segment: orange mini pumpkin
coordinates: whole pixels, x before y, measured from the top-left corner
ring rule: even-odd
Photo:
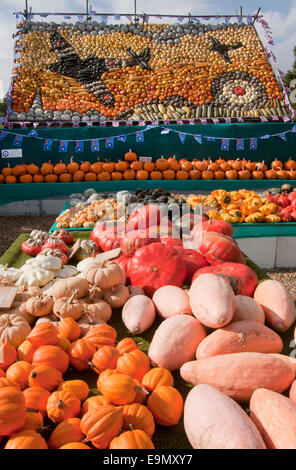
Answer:
[[[80,170],[84,172],[84,173],[88,173],[89,172],[91,167],[91,163],[87,161],[83,161],[85,162],[81,162],[80,166]]]
[[[128,353],[125,353],[118,359],[116,368],[119,373],[126,374],[138,379],[140,382],[146,373],[150,368],[150,361],[148,356],[143,352],[138,349],[136,349]]]
[[[59,347],[55,345],[42,345],[34,352],[33,357],[33,366],[41,364],[45,364],[60,371],[63,375],[66,372],[69,366],[69,358],[68,354]]]
[[[16,348],[7,341],[0,343],[0,368],[4,370],[6,370],[10,365],[16,361],[17,355]]]
[[[84,339],[79,339],[72,343],[69,351],[70,363],[75,369],[79,371],[86,370],[90,368],[90,361],[94,354],[96,350],[95,345],[89,342],[87,339],[83,338]]]
[[[169,169],[170,169],[174,171],[176,171],[180,170],[181,166],[179,162],[177,160],[175,156],[171,157],[168,158],[169,165]]]
[[[49,173],[53,172],[54,166],[50,161],[49,162],[45,162],[41,165],[40,172],[42,174],[45,176],[51,174]]]
[[[97,388],[100,393],[102,393],[101,388],[102,383],[103,383],[105,379],[111,375],[116,374],[119,372],[114,368],[109,368],[104,370],[99,374],[99,376],[97,380]]]
[[[131,403],[135,400],[136,394],[136,386],[133,378],[127,375],[119,373],[115,373],[108,376],[101,384],[101,391],[103,395],[107,398],[113,403],[119,405],[123,405]]]
[[[103,170],[103,162],[98,161],[94,163],[92,163],[90,168],[90,172],[98,174],[99,173]]]
[[[24,429],[12,435],[11,435],[5,446],[5,449],[19,449],[17,450],[26,449],[48,449],[47,443],[41,435],[32,429]]]
[[[119,160],[116,164],[115,162],[115,170],[119,172],[123,172],[129,168],[129,164],[128,162],[123,160]]]
[[[172,180],[176,179],[176,174],[174,170],[168,169],[163,171],[163,176],[164,180]]]
[[[27,385],[29,376],[32,370],[32,364],[29,363],[25,361],[17,361],[9,366],[6,372],[6,378],[17,384],[18,384],[22,391]]]
[[[146,373],[142,379],[142,384],[146,390],[150,391],[150,392],[154,390],[158,387],[164,385],[169,386],[173,386],[174,384],[174,379],[171,373],[168,369],[161,367],[155,367],[150,370]]]
[[[27,411],[26,414],[26,420],[23,429],[30,429],[36,431],[34,432],[38,432],[42,431],[43,427],[43,423],[44,423],[42,414],[39,412],[35,412]]]
[[[33,345],[37,347],[44,345],[55,345],[57,342],[57,330],[54,325],[50,322],[43,322],[35,325],[28,336],[27,335],[27,340]]]
[[[13,175],[9,175],[5,177],[5,183],[8,184],[16,184],[17,182],[17,177]]]
[[[58,175],[62,175],[61,174],[66,172],[67,168],[67,165],[61,161],[55,165],[53,170],[54,174]]]
[[[149,173],[155,170],[155,163],[151,161],[146,161],[148,162],[144,162],[143,167],[144,170],[149,172]]]
[[[138,429],[131,431],[127,431],[114,438],[110,443],[110,449],[155,449],[154,445],[149,436],[143,431]]]
[[[84,180],[85,173],[81,170],[76,171],[73,175],[73,182],[80,182]]]
[[[183,412],[183,399],[179,391],[173,387],[169,386],[159,386],[150,395],[147,400],[147,406],[152,413],[156,422],[162,426],[173,426],[178,424]]]
[[[152,172],[151,170],[150,176],[151,180],[161,180],[163,179],[163,175],[161,171],[153,170]]]
[[[51,392],[57,388],[62,381],[62,375],[60,371],[56,369],[45,364],[39,364],[34,367],[31,371],[28,380],[30,387],[38,387],[43,388]]]
[[[75,380],[67,380],[62,382],[59,386],[57,390],[59,391],[62,390],[67,390],[74,394],[81,402],[86,400],[89,394],[89,387],[87,383],[83,380],[77,379]]]
[[[210,170],[203,170],[201,174],[201,178],[204,180],[212,180],[214,177],[214,173]]]
[[[32,163],[28,165],[27,166],[27,172],[31,175],[33,176],[39,173],[39,167],[36,165]]]
[[[81,330],[79,324],[71,317],[65,317],[67,318],[62,318],[58,325],[58,329],[60,334],[65,337],[69,339],[70,343],[76,340],[80,337],[81,333]]]
[[[52,393],[48,400],[46,410],[47,408],[47,414],[49,419],[55,423],[58,424],[70,418],[76,417],[80,414],[81,404],[80,400],[76,396],[70,392],[66,390],[62,390],[60,391],[56,391]]]
[[[11,168],[9,163],[8,162],[7,166],[2,169],[2,174],[4,177],[12,175],[12,168]]]
[[[120,358],[119,353],[115,347],[106,345],[101,347],[97,350],[93,356],[92,361],[91,361],[93,366],[96,373],[100,374],[103,370],[108,369],[115,369],[119,356]]]
[[[122,173],[118,171],[115,171],[111,173],[111,179],[114,181],[119,181],[123,179],[123,177]]]
[[[125,353],[130,352],[133,350],[138,349],[138,347],[136,343],[133,338],[127,337],[122,340],[116,345],[116,349],[117,349],[120,355],[122,355]]]
[[[25,398],[25,403],[27,408],[37,409],[45,419],[46,415],[46,407],[50,394],[49,390],[46,389],[42,387],[36,386],[32,387],[31,387],[24,389],[23,394]]]
[[[72,175],[78,171],[80,167],[78,163],[73,160],[73,156],[71,156],[70,161],[67,166],[67,171]]]
[[[81,412],[81,416],[82,416],[88,412],[96,409],[100,406],[108,406],[112,405],[112,403],[109,399],[102,395],[96,395],[86,399],[82,406]]]
[[[137,154],[133,152],[132,152],[131,148],[128,153],[127,151],[124,156],[124,160],[128,162],[132,162],[137,160]]]
[[[23,427],[25,423],[26,417],[25,399],[23,393],[15,387],[6,386],[0,389],[0,436],[9,436]]]
[[[64,183],[68,183],[72,182],[73,178],[71,173],[66,172],[59,175],[59,181]]]
[[[112,173],[115,169],[115,163],[110,161],[106,161],[108,162],[103,163],[102,167],[102,171],[105,172]]]
[[[25,184],[31,183],[33,182],[33,178],[32,175],[28,174],[25,174],[20,176],[20,183]]]
[[[18,164],[20,165],[16,165],[12,170],[12,175],[17,176],[21,176],[26,174],[26,165],[22,164]]]
[[[50,436],[48,443],[49,447],[53,449],[58,449],[64,445],[72,442],[76,442],[82,441],[85,437],[80,428],[81,421],[78,417],[74,417],[65,420],[59,423],[53,431]]]
[[[48,183],[54,183],[58,182],[58,175],[51,173],[50,174],[46,174],[45,177],[45,182]]]
[[[101,406],[96,409],[94,409],[84,415],[81,420],[81,430],[91,442],[94,447],[101,449],[108,448],[111,440],[121,432],[123,423],[122,411],[122,407],[108,406]]]
[[[158,158],[155,163],[156,163],[156,167],[159,171],[163,171],[168,169],[170,165],[168,161],[168,160],[163,157],[159,158]]]
[[[135,161],[130,164],[130,168],[136,171],[142,170],[143,166],[143,163],[140,161]]]
[[[92,182],[97,180],[98,178],[99,180],[99,174],[98,177],[97,177],[96,173],[90,172],[86,172],[88,173],[85,173],[84,177],[85,181],[89,182],[93,181]],[[110,180],[110,176],[109,174],[109,178]]]
[[[148,171],[144,170],[138,170],[136,173],[136,179],[139,180],[147,180],[149,179],[149,175]]]
[[[33,182],[36,183],[43,183],[45,179],[44,175],[40,174],[42,173],[38,173],[34,175],[33,178]]]
[[[123,172],[123,176],[124,180],[134,180],[136,176],[136,172],[135,171],[131,169],[128,169]]]
[[[102,325],[104,324],[95,326],[88,331],[84,338],[86,340],[92,344],[97,348],[101,347],[105,345],[114,346],[117,337],[117,333],[115,329],[109,325]]]
[[[149,409],[145,406],[137,403],[134,403],[123,406],[123,425],[124,429],[133,430],[139,429],[143,431],[151,438],[155,431],[155,423],[153,415]]]

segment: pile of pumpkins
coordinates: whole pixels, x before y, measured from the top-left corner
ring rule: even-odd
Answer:
[[[264,161],[260,162],[247,161],[246,159],[226,160],[222,158],[201,160],[197,159],[189,160],[185,158],[178,159],[174,156],[166,158],[162,156],[153,161],[141,161],[135,152],[130,150],[124,154],[123,159],[116,161],[97,161],[93,163],[86,161],[77,163],[72,156],[68,164],[62,161],[55,164],[44,161],[40,167],[36,164],[18,164],[13,167],[7,166],[3,168],[0,177],[0,183],[12,184],[21,183],[34,183],[79,182],[83,181],[92,182],[98,181],[145,180],[217,180],[230,179],[251,180],[249,179],[260,180],[266,179],[273,180],[296,180],[296,161],[291,158],[284,162],[276,159],[268,166]]]

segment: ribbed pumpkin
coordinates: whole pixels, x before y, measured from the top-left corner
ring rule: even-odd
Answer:
[[[165,385],[168,386],[172,386],[173,388],[174,383],[174,379],[171,373],[168,369],[161,367],[155,367],[148,371],[144,376],[142,380],[142,384],[144,388],[151,392],[152,391],[156,389],[157,387]]]
[[[132,351],[136,349],[138,349],[137,345],[134,340],[135,339],[131,338],[127,337],[122,340],[116,345],[116,349],[117,349],[120,355],[120,356],[124,354]]]
[[[126,374],[131,376],[141,381],[144,376],[148,371],[150,367],[150,361],[147,355],[143,352],[137,349],[127,353],[125,353],[118,359],[116,368],[119,373]]]
[[[112,440],[110,444],[110,449],[155,449],[154,445],[150,438],[144,431],[140,430],[136,430],[132,431],[128,431],[121,434],[117,437]]]
[[[112,405],[112,402],[107,398],[102,395],[96,395],[92,397],[91,397],[84,401],[81,411],[81,416],[82,416],[88,412],[93,410],[100,406],[107,406]]]
[[[3,369],[0,369],[0,379],[4,377],[5,377],[5,373]]]
[[[7,442],[4,449],[48,449],[46,442],[42,436],[34,430],[30,429],[26,429],[12,435]]]
[[[97,387],[98,391],[102,393],[101,389],[101,385],[105,379],[111,375],[119,373],[118,372],[114,367],[113,369],[107,368],[99,374],[99,376],[97,380]]]
[[[157,423],[163,426],[173,426],[178,424],[183,412],[183,399],[181,395],[178,390],[173,387],[169,386],[159,386],[150,395],[147,400],[147,406],[152,413],[156,422]]]
[[[121,374],[113,374],[106,378],[101,384],[101,390],[102,394],[106,397],[113,403],[119,405],[123,405],[128,404],[133,402],[136,396],[136,387],[135,383],[133,379],[127,375]]]
[[[79,418],[73,417],[75,418],[70,418],[65,420],[58,424],[56,428],[53,431],[48,441],[49,448],[58,449],[64,445],[73,442],[78,442],[83,440],[85,436],[82,432],[80,427],[81,421]]]
[[[72,343],[69,351],[70,363],[76,370],[81,371],[86,370],[90,368],[90,362],[96,350],[95,346],[84,338],[76,341]]]
[[[87,445],[80,442],[73,442],[66,444],[59,448],[62,449],[91,449],[91,447],[87,446]]]
[[[14,387],[7,386],[0,389],[0,436],[8,436],[22,428],[25,422],[26,418],[25,399],[21,391]]]
[[[40,364],[35,366],[31,371],[29,377],[29,387],[39,387],[44,388],[50,392],[56,389],[62,381],[62,375],[60,371],[56,369],[45,364]]]
[[[46,407],[48,400],[50,396],[50,392],[46,389],[41,387],[30,387],[24,390],[23,393],[25,400],[26,407],[39,410],[39,411],[44,418],[46,417]]]
[[[58,334],[57,338],[58,338],[56,345],[57,346],[67,353],[68,353],[69,350],[71,346],[69,339],[59,334]]]
[[[85,306],[84,302],[76,298],[78,290],[74,290],[71,297],[62,297],[56,300],[53,307],[53,311],[56,316],[60,319],[71,317],[75,320],[79,320],[84,312]]]
[[[32,364],[29,363],[25,361],[18,361],[13,364],[7,369],[6,374],[6,378],[18,384],[22,391],[27,385],[29,376],[32,370]]]
[[[140,404],[144,404],[146,402],[147,396],[149,393],[142,385],[140,381],[135,378],[133,378],[136,388],[136,396],[134,400],[134,403]]]
[[[111,440],[121,432],[123,423],[123,407],[105,406],[101,406],[94,410],[92,410],[83,416],[81,422],[81,431],[86,435],[88,440],[90,440],[94,447],[101,449],[105,449],[109,447]]]
[[[16,361],[17,355],[16,348],[7,341],[0,343],[0,368],[4,370],[6,370],[10,365]]]
[[[35,326],[27,337],[28,341],[33,345],[37,347],[44,345],[55,345],[57,342],[57,330],[54,325],[50,322],[43,322],[35,325]]]
[[[105,345],[114,346],[116,340],[117,334],[116,330],[112,327],[108,325],[99,325],[90,329],[87,333],[84,338],[89,342],[95,346],[97,348],[101,347]]]
[[[23,429],[30,429],[36,431],[34,432],[39,432],[42,430],[43,426],[43,417],[41,413],[37,412],[27,411],[26,414],[26,420]]]
[[[67,390],[76,396],[81,402],[86,400],[89,394],[89,387],[88,385],[85,381],[77,379],[75,380],[68,380],[61,383],[58,388],[58,391],[63,390]]]
[[[37,365],[42,364],[48,365],[53,368],[57,369],[63,374],[66,372],[69,366],[69,357],[62,349],[57,346],[51,345],[43,345],[38,348],[35,352],[33,356],[33,366]]]
[[[37,350],[37,346],[34,346],[30,341],[26,339],[18,348],[17,352],[17,356],[19,361],[24,361],[32,363],[33,359],[34,352]]]
[[[14,382],[9,379],[4,375],[4,376],[0,377],[0,388],[1,388],[9,386],[15,387],[19,390],[21,390],[19,385],[18,384]]]
[[[56,391],[52,393],[48,400],[46,410],[47,408],[47,414],[50,420],[57,424],[65,420],[70,418],[77,417],[80,413],[81,407],[81,403],[79,399],[75,395],[70,392],[66,390]]]
[[[92,361],[91,361],[93,366],[96,373],[100,374],[103,370],[108,369],[115,369],[119,356],[120,358],[119,353],[115,347],[109,346],[102,346],[97,350],[93,356]]]
[[[58,327],[59,333],[63,336],[69,339],[70,342],[72,342],[78,339],[80,339],[79,338],[81,334],[81,330],[79,325],[73,318],[69,317],[65,318],[64,318],[59,322]]]
[[[129,404],[123,407],[123,428],[127,430],[134,430],[139,429],[143,431],[151,438],[155,431],[155,423],[153,415],[149,409],[145,406],[137,403]]]

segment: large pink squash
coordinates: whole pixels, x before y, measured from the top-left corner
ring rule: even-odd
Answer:
[[[293,368],[281,359],[276,358],[270,354],[259,353],[255,352],[241,352],[243,353],[226,354],[198,360],[185,363],[180,369],[180,375],[185,381],[195,385],[203,383],[210,385],[217,388],[224,393],[234,399],[241,402],[248,402],[256,388],[266,388],[281,393],[287,389],[291,384],[295,376]]]
[[[225,354],[244,352],[281,353],[283,346],[282,338],[275,332],[269,328],[257,322],[245,321],[237,321],[231,323],[224,327],[216,330],[207,336],[199,345],[196,352],[196,359],[202,359],[218,355]]]
[[[194,449],[264,449],[265,446],[259,432],[246,413],[234,400],[210,385],[204,384],[200,384],[191,389],[185,401],[184,408],[184,428],[189,441]]]
[[[259,304],[251,297],[243,295],[236,295],[235,299],[236,303],[235,312],[233,317],[233,321],[243,321],[241,320],[255,321],[264,324],[265,322],[265,314],[263,309],[260,304]]]
[[[189,297],[187,293],[182,289],[178,287],[169,285],[158,288],[153,295],[152,300],[154,304],[159,315],[163,318],[167,318],[176,315],[183,314],[187,314],[192,315],[192,311],[190,305]]]
[[[256,288],[258,284],[258,278],[255,272],[251,268],[244,264],[230,262],[226,262],[221,264],[213,266],[206,267],[198,270],[194,275],[192,281],[193,281],[199,276],[204,273],[212,273],[221,276],[229,282],[234,291],[235,295],[243,295],[252,297]]]
[[[148,355],[152,361],[159,367],[163,367],[173,371],[179,369],[181,365],[193,358],[198,344],[206,337],[206,332],[204,328],[198,320],[191,316],[182,314],[168,318],[163,321],[155,332],[149,348]]]
[[[295,321],[296,317],[296,311],[295,304],[291,295],[285,286],[281,282],[269,279],[271,280],[264,280],[259,284],[254,293],[254,300],[260,304],[264,310],[266,317],[266,322],[275,330],[279,332],[286,332]]]
[[[250,417],[260,432],[265,442],[267,448],[272,449],[296,449],[296,404],[288,398],[280,394],[273,391],[262,388],[258,388],[253,394],[250,401]]]
[[[200,242],[200,245],[195,247],[205,256],[207,262],[211,265],[215,265],[227,262],[245,263],[243,254],[237,244],[232,238],[222,234],[215,232],[203,232]]]
[[[211,328],[220,328],[231,322],[235,309],[235,295],[229,283],[221,276],[209,273],[200,276],[193,282],[189,291],[190,305],[194,316],[204,325]]]
[[[144,295],[135,295],[128,299],[123,307],[122,312],[122,320],[124,324],[132,334],[139,334],[145,331],[150,328],[154,321],[156,315],[155,308],[154,304],[150,298]]]

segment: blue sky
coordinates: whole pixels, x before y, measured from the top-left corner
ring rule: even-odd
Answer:
[[[281,1],[275,0],[194,0],[161,0],[137,0],[138,13],[175,14],[221,14],[232,14],[242,6],[244,13],[249,14],[255,13],[260,5],[261,10],[272,29],[275,42],[274,51],[278,59],[278,67],[285,72],[293,65],[293,49],[296,44],[296,0],[285,0]],[[12,64],[13,39],[12,35],[15,31],[15,18],[12,11],[24,11],[25,0],[0,0],[0,41],[1,45],[0,52],[0,99],[9,87]],[[51,0],[47,3],[42,0],[27,0],[33,11],[65,11],[74,12],[85,10],[85,0]],[[133,10],[134,0],[88,0],[95,11],[102,12],[126,13]],[[55,17],[51,17],[53,22]],[[47,4],[51,6],[44,7]]]

